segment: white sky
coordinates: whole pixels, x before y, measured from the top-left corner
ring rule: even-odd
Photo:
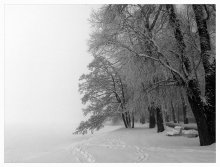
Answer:
[[[80,96],[78,92],[78,80],[80,76],[87,71],[86,67],[92,58],[87,51],[87,40],[89,39],[90,27],[88,20],[92,10],[99,7],[99,5],[6,5],[5,10],[5,124],[16,123],[42,124],[65,123],[75,124],[81,121],[83,117],[81,109],[83,106],[81,103]]]

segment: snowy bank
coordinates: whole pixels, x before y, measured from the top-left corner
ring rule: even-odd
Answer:
[[[155,128],[150,130],[146,125],[136,125],[136,128],[132,129],[126,129],[121,126],[107,126],[99,131],[93,134],[83,135],[73,135],[72,139],[65,141],[69,142],[64,143],[58,147],[43,153],[35,154],[34,156],[24,159],[20,159],[19,163],[20,162],[76,162],[80,163],[89,162],[116,162],[114,163],[121,162],[131,162],[129,163],[136,162],[216,162],[216,148],[215,144],[208,146],[199,146],[199,138],[188,138],[181,136],[170,137],[166,136],[166,131],[161,133],[157,133]],[[9,157],[11,155],[6,155]]]

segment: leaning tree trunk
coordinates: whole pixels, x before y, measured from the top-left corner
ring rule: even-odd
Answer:
[[[153,106],[152,106],[148,108],[149,112],[149,128],[154,128],[156,123],[155,116],[155,110]]]
[[[215,95],[216,87],[216,81],[215,62],[215,58],[214,58],[207,52],[211,51],[211,48],[210,37],[207,29],[207,25],[205,15],[204,5],[193,5],[193,10],[195,15],[197,26],[198,31],[200,39],[200,41],[201,55],[205,73],[205,93],[207,106],[206,104],[205,109],[205,114],[207,119],[209,132],[213,143],[216,142],[216,107],[215,109],[216,103],[216,93]]]
[[[128,128],[127,122],[126,121],[125,116],[122,112],[122,119],[124,123],[126,129],[127,128]]]
[[[172,27],[174,31],[174,35],[177,42],[177,46],[180,53],[180,57],[182,61],[181,66],[182,69],[186,69],[186,71],[183,70],[183,74],[187,77],[187,76],[190,72],[190,62],[188,58],[184,55],[184,52],[186,47],[180,25],[180,20],[178,19],[174,10],[174,6],[172,5],[166,5],[166,7],[169,13],[169,22]],[[187,121],[186,114],[186,105],[181,91],[180,90],[180,94],[183,106],[183,111],[184,123],[188,122]],[[178,123],[179,121],[179,110],[178,112]]]
[[[131,127],[132,126],[131,123],[131,116],[129,112],[128,111],[128,116],[129,126]]]
[[[189,60],[184,54],[186,46],[185,44],[183,35],[181,30],[180,23],[179,19],[178,19],[174,10],[174,6],[172,5],[166,5],[166,7],[169,13],[169,22],[172,27],[174,31],[174,36],[176,40],[177,44],[177,47],[180,53],[180,57],[179,57],[181,60],[181,68],[185,77],[187,77],[187,76],[190,71],[190,62]]]
[[[206,119],[204,104],[201,100],[200,95],[201,94],[199,88],[197,81],[193,80],[191,80],[190,82],[189,80],[188,94],[187,92],[189,102],[191,106],[193,114],[194,114],[197,124],[199,134],[200,144],[202,146],[204,146],[209,145],[213,143],[210,137],[208,126]]]
[[[212,114],[212,116],[207,116],[210,114],[206,114],[207,109],[201,101],[200,94],[201,96],[199,89],[198,82],[194,80],[190,80],[188,84],[188,93],[187,92],[188,100],[189,102],[196,120],[198,128],[200,140],[200,145],[208,145],[212,143],[209,131],[213,131],[214,127],[214,123],[210,123],[213,125],[207,124],[206,116],[209,120],[213,120],[213,115],[215,115],[216,114]],[[174,29],[174,34],[176,39],[178,43],[178,47],[180,52],[183,64],[182,68],[187,70],[185,71],[183,70],[185,76],[187,77],[188,73],[190,73],[190,62],[189,60],[184,54],[185,45],[184,40],[180,26],[179,20],[177,18],[172,5],[167,5],[167,9],[170,11],[169,18],[171,24]],[[201,21],[203,17],[203,12],[201,8],[201,5],[193,5],[195,16],[196,14],[196,20],[199,33],[200,37],[200,41],[204,41],[205,45],[201,44],[202,58],[205,70],[205,74],[206,72],[207,62],[204,53],[206,53],[206,51],[210,50],[209,47],[206,48],[205,46],[209,46],[205,43],[209,43],[210,47],[210,43],[208,39],[209,37],[207,32],[206,23],[206,22]],[[210,98],[213,100],[211,100],[214,104],[213,106],[215,106],[215,100],[216,99]],[[190,93],[195,92],[194,97],[193,99],[192,97],[193,94],[188,94]],[[207,80],[206,81],[206,87],[208,85]],[[213,89],[209,92],[213,93]],[[216,82],[212,80],[213,83],[211,85]],[[200,10],[199,10],[195,8],[200,8]],[[215,122],[213,121],[208,121],[211,122]]]
[[[163,132],[165,129],[164,128],[162,114],[161,110],[158,106],[156,109],[157,119],[157,132],[160,133],[158,132]]]

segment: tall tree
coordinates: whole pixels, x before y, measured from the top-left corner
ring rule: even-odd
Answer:
[[[208,126],[209,131],[212,142],[216,142],[216,107],[215,109],[216,103],[216,82],[215,61],[215,57],[212,56],[211,51],[211,46],[210,37],[208,32],[207,21],[209,18],[210,13],[209,12],[206,6],[207,5],[193,5],[193,8],[195,15],[198,31],[200,40],[201,56],[205,72],[205,97],[204,101],[206,118],[207,118]]]
[[[169,19],[171,24],[174,29],[174,34],[177,41],[180,54],[183,64],[183,72],[184,74],[187,78],[191,71],[190,68],[191,67],[189,59],[185,56],[184,51],[186,47],[180,26],[179,19],[177,19],[176,14],[175,14],[173,5],[167,5],[166,7],[170,13],[169,15]],[[196,117],[198,126],[201,126],[200,130],[200,140],[201,145],[206,145],[212,143],[212,136],[214,135],[209,135],[210,132],[215,131],[213,128],[214,127],[210,128],[210,122],[214,122],[210,119],[212,119],[213,115],[207,114],[207,110],[205,104],[204,107],[200,106],[203,108],[203,113],[200,114],[204,115],[199,117],[201,118],[197,118]],[[206,41],[201,43],[201,51],[203,55],[207,50],[211,50],[210,46],[209,37],[207,32],[207,28],[205,22],[201,22],[202,14],[201,16],[202,9],[198,9],[197,5],[193,5],[194,11],[197,10],[196,17],[197,23],[199,19],[199,26],[202,27],[202,30],[199,30],[200,38],[200,42],[203,37],[202,41]],[[205,69],[205,73],[207,73],[206,69],[208,68],[207,61],[208,60],[204,61],[203,62],[203,64]],[[211,94],[212,100],[216,101],[213,99],[214,89],[213,89],[209,92]],[[196,105],[191,103],[195,103],[199,104],[195,101],[193,102],[192,97],[188,97],[190,98],[191,105]],[[190,86],[193,86],[199,87],[198,85],[198,81],[193,83],[195,84]],[[216,82],[212,80],[212,85]],[[188,87],[189,91],[192,91],[190,87]],[[197,92],[198,96],[201,93]],[[194,115],[198,115],[196,114],[194,110]],[[199,98],[197,97],[198,98],[194,98],[194,100]],[[207,78],[206,80],[206,85],[207,83]],[[206,121],[204,119],[208,118]],[[214,103],[213,102],[211,103],[215,105]],[[207,128],[208,129],[210,130],[208,132]],[[202,138],[206,138],[207,139],[202,139]],[[203,129],[201,132],[201,128]],[[200,123],[203,122],[203,124]],[[197,11],[200,10],[199,12]],[[206,87],[207,89],[207,84]]]

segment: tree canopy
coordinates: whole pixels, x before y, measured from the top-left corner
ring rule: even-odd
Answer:
[[[121,117],[126,127],[130,127],[131,121],[144,114],[148,113],[148,109],[154,101],[155,106],[162,111],[163,118],[162,122],[165,122],[165,116],[176,106],[181,106],[186,120],[186,111],[192,112],[197,123],[201,145],[207,145],[215,142],[215,16],[215,5],[182,5],[178,6],[174,5],[148,4],[131,4],[113,5],[104,5],[98,10],[91,14],[90,22],[93,28],[93,32],[90,37],[89,44],[89,50],[94,59],[88,66],[90,70],[90,74],[83,74],[80,79],[79,90],[83,95],[82,102],[87,105],[83,111],[86,116],[89,112],[92,116],[86,121],[80,124],[75,133],[85,133],[89,130],[99,129],[107,118]]]

